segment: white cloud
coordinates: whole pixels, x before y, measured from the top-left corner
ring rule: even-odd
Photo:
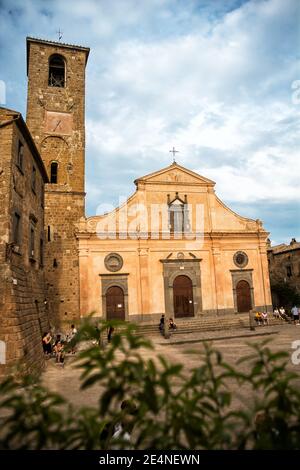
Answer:
[[[291,83],[299,77],[297,46],[299,35],[299,0],[250,0],[236,7],[236,2],[180,0],[116,0],[109,2],[103,0],[51,1],[46,2],[13,0],[0,17],[0,41],[7,46],[1,49],[0,56],[6,65],[4,71],[9,95],[18,102],[7,104],[19,108],[20,96],[25,101],[25,70],[24,41],[26,35],[56,39],[55,31],[60,27],[64,32],[63,40],[70,43],[89,45],[91,49],[87,71],[87,205],[94,210],[102,197],[115,198],[117,192],[130,194],[133,190],[132,179],[166,165],[171,161],[169,150],[174,144],[180,151],[177,161],[217,181],[217,193],[227,202],[268,200],[297,204],[299,197],[299,185],[297,180],[299,136],[299,106],[292,103]]]

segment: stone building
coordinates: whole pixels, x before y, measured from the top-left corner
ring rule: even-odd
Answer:
[[[85,214],[85,194],[84,190],[85,168],[85,69],[89,52],[88,48],[32,38],[27,38],[27,64],[28,84],[27,107],[27,125],[40,152],[49,177],[49,182],[45,188],[45,226],[47,235],[46,239],[45,266],[47,282],[47,295],[52,322],[56,325],[63,321],[71,321],[79,318],[79,280],[77,242],[75,235],[75,223]]]
[[[4,108],[0,108],[0,270],[0,334],[1,346],[5,349],[0,358],[0,375],[4,374],[6,369],[19,360],[24,359],[27,370],[32,370],[42,366],[43,356],[41,341],[42,332],[48,329],[47,311],[45,302],[44,261],[44,184],[48,182],[47,174],[39,153],[28,129],[20,113]]]
[[[300,295],[300,244],[294,237],[289,244],[282,244],[274,246],[268,245],[268,259],[270,276],[271,286],[288,286]],[[278,305],[281,301],[278,297],[278,293],[275,292],[274,288],[272,293],[273,297],[273,301],[274,305]]]
[[[141,322],[157,321],[162,313],[177,318],[232,314],[236,312],[247,312],[251,309],[272,310],[266,247],[267,234],[260,221],[241,217],[225,206],[215,193],[214,182],[175,163],[166,168],[136,180],[136,191],[125,204],[110,213],[81,220],[78,229],[80,273],[80,305],[82,317],[92,312],[99,318],[117,318]]]

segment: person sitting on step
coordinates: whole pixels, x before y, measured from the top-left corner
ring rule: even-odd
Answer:
[[[64,365],[64,349],[63,345],[61,341],[58,341],[55,343],[54,350],[56,358],[56,363]]]
[[[283,320],[288,321],[289,319],[285,311],[284,307],[280,307],[279,312],[279,318]]]
[[[170,318],[169,321],[169,329],[172,330],[176,330],[177,328],[177,326],[174,322],[173,318]]]
[[[262,315],[261,313],[257,311],[255,314],[255,320],[257,324],[258,325],[262,325],[263,323]]]
[[[263,325],[267,325],[269,324],[268,319],[268,313],[266,312],[262,312],[261,315],[262,319],[262,323]]]

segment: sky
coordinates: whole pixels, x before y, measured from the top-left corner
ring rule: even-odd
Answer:
[[[173,163],[169,151],[173,146],[180,152],[175,156],[178,163],[216,182],[216,193],[229,207],[243,216],[262,220],[273,244],[289,243],[293,236],[300,241],[300,174],[299,145],[300,87],[300,0],[25,0],[0,0],[0,83],[6,87],[6,106],[26,114],[26,36],[58,41],[58,28],[63,32],[62,42],[91,47],[86,73],[86,213],[91,216],[99,212],[102,203],[117,205],[120,197],[125,198],[135,192],[134,179]]]

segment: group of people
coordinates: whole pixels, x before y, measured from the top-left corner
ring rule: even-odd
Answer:
[[[55,339],[53,339],[53,335],[50,331],[43,334],[42,340],[42,344],[44,353],[47,357],[51,357],[54,355],[56,363],[64,365],[65,355],[65,350],[64,348],[65,342],[70,343],[76,335],[77,330],[74,324],[72,324],[70,332],[66,336],[66,340],[63,340],[61,334],[57,334]],[[71,354],[75,354],[76,351],[74,346],[71,346],[70,350]]]
[[[295,325],[300,325],[299,321],[299,317],[300,309],[296,306],[294,306],[291,310],[291,315],[288,314],[284,308],[285,307],[279,307],[281,308],[275,307],[275,308],[273,312],[273,317],[279,319],[290,322],[293,321]],[[258,325],[267,325],[269,324],[268,317],[268,313],[266,312],[262,312],[256,311],[254,317],[257,324]]]
[[[268,317],[268,313],[266,312],[261,312],[257,311],[254,317],[257,325],[267,325],[269,324]]]
[[[287,314],[285,309],[283,308],[285,307],[280,307],[279,309],[276,307],[273,312],[273,316],[276,318],[287,321],[293,321],[295,325],[300,325],[299,320],[300,309],[295,305],[294,305],[291,310],[291,315]]]
[[[161,334],[164,334],[165,328],[165,318],[164,314],[163,314],[160,319],[160,322],[158,327]],[[177,328],[177,326],[174,321],[173,318],[169,318],[169,322],[168,329],[171,330],[176,330]]]

